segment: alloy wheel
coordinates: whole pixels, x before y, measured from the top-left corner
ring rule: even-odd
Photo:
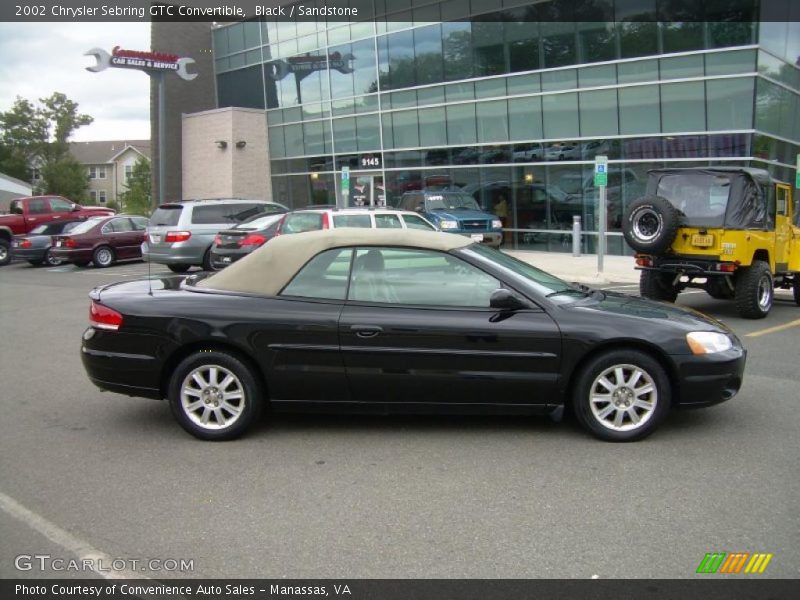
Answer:
[[[652,418],[658,402],[658,391],[653,377],[641,367],[631,364],[618,364],[605,369],[594,380],[590,389],[590,405],[591,411],[597,422],[606,428],[615,431],[631,431],[641,428]]]
[[[240,418],[246,402],[244,388],[241,381],[229,370],[219,365],[202,365],[189,372],[182,382],[180,392],[181,408],[192,422],[203,429],[215,430],[229,427]]]

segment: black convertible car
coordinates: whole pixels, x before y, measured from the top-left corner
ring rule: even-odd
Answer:
[[[631,441],[653,432],[672,406],[706,406],[732,398],[741,386],[746,354],[739,340],[723,325],[702,314],[661,303],[572,285],[505,254],[452,234],[402,230],[335,229],[279,237],[219,273],[112,284],[91,291],[90,326],[83,335],[82,358],[90,379],[103,390],[167,400],[181,426],[199,438],[216,440],[237,437],[255,422],[265,405],[277,409],[530,414],[560,415],[568,404],[584,427],[604,440]]]

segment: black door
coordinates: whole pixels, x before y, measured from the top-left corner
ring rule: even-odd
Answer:
[[[342,353],[354,400],[368,402],[436,403],[459,404],[494,403],[515,405],[526,404],[554,403],[560,359],[560,333],[554,321],[542,310],[523,310],[506,316],[488,308],[490,294],[501,285],[496,279],[453,256],[437,252],[384,248],[359,250],[355,259],[349,297],[340,317],[340,337]]]

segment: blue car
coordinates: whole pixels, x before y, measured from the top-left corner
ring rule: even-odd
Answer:
[[[468,236],[475,240],[494,247],[500,247],[503,238],[502,222],[496,215],[482,210],[473,197],[468,194],[458,191],[423,191],[403,193],[399,208],[417,212],[435,225],[443,232],[454,233]]]

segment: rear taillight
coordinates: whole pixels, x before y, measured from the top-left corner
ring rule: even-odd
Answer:
[[[264,244],[267,240],[264,236],[257,234],[248,235],[238,242],[239,247],[250,246],[260,246]]]
[[[187,241],[191,236],[191,232],[187,231],[168,231],[165,236],[164,241],[168,243],[180,242]]]
[[[115,331],[122,325],[123,319],[122,314],[108,307],[91,300],[90,309],[90,325],[96,328],[101,329]]]
[[[68,239],[64,240],[63,245],[68,248],[73,248],[77,247],[77,243],[74,239],[70,238],[66,238]]]
[[[219,246],[222,245],[222,239],[220,235],[216,235],[213,243],[215,246]]]
[[[653,267],[653,262],[651,258],[646,256],[636,256],[635,262],[637,266],[642,267]]]
[[[22,248],[29,248],[33,245],[29,239],[24,239],[19,242],[19,247]]]
[[[738,266],[738,261],[734,262],[716,263],[713,267],[713,269],[722,272],[731,273],[735,272]]]
[[[322,214],[322,229],[329,229],[330,227],[329,216],[327,212],[326,212]]]

